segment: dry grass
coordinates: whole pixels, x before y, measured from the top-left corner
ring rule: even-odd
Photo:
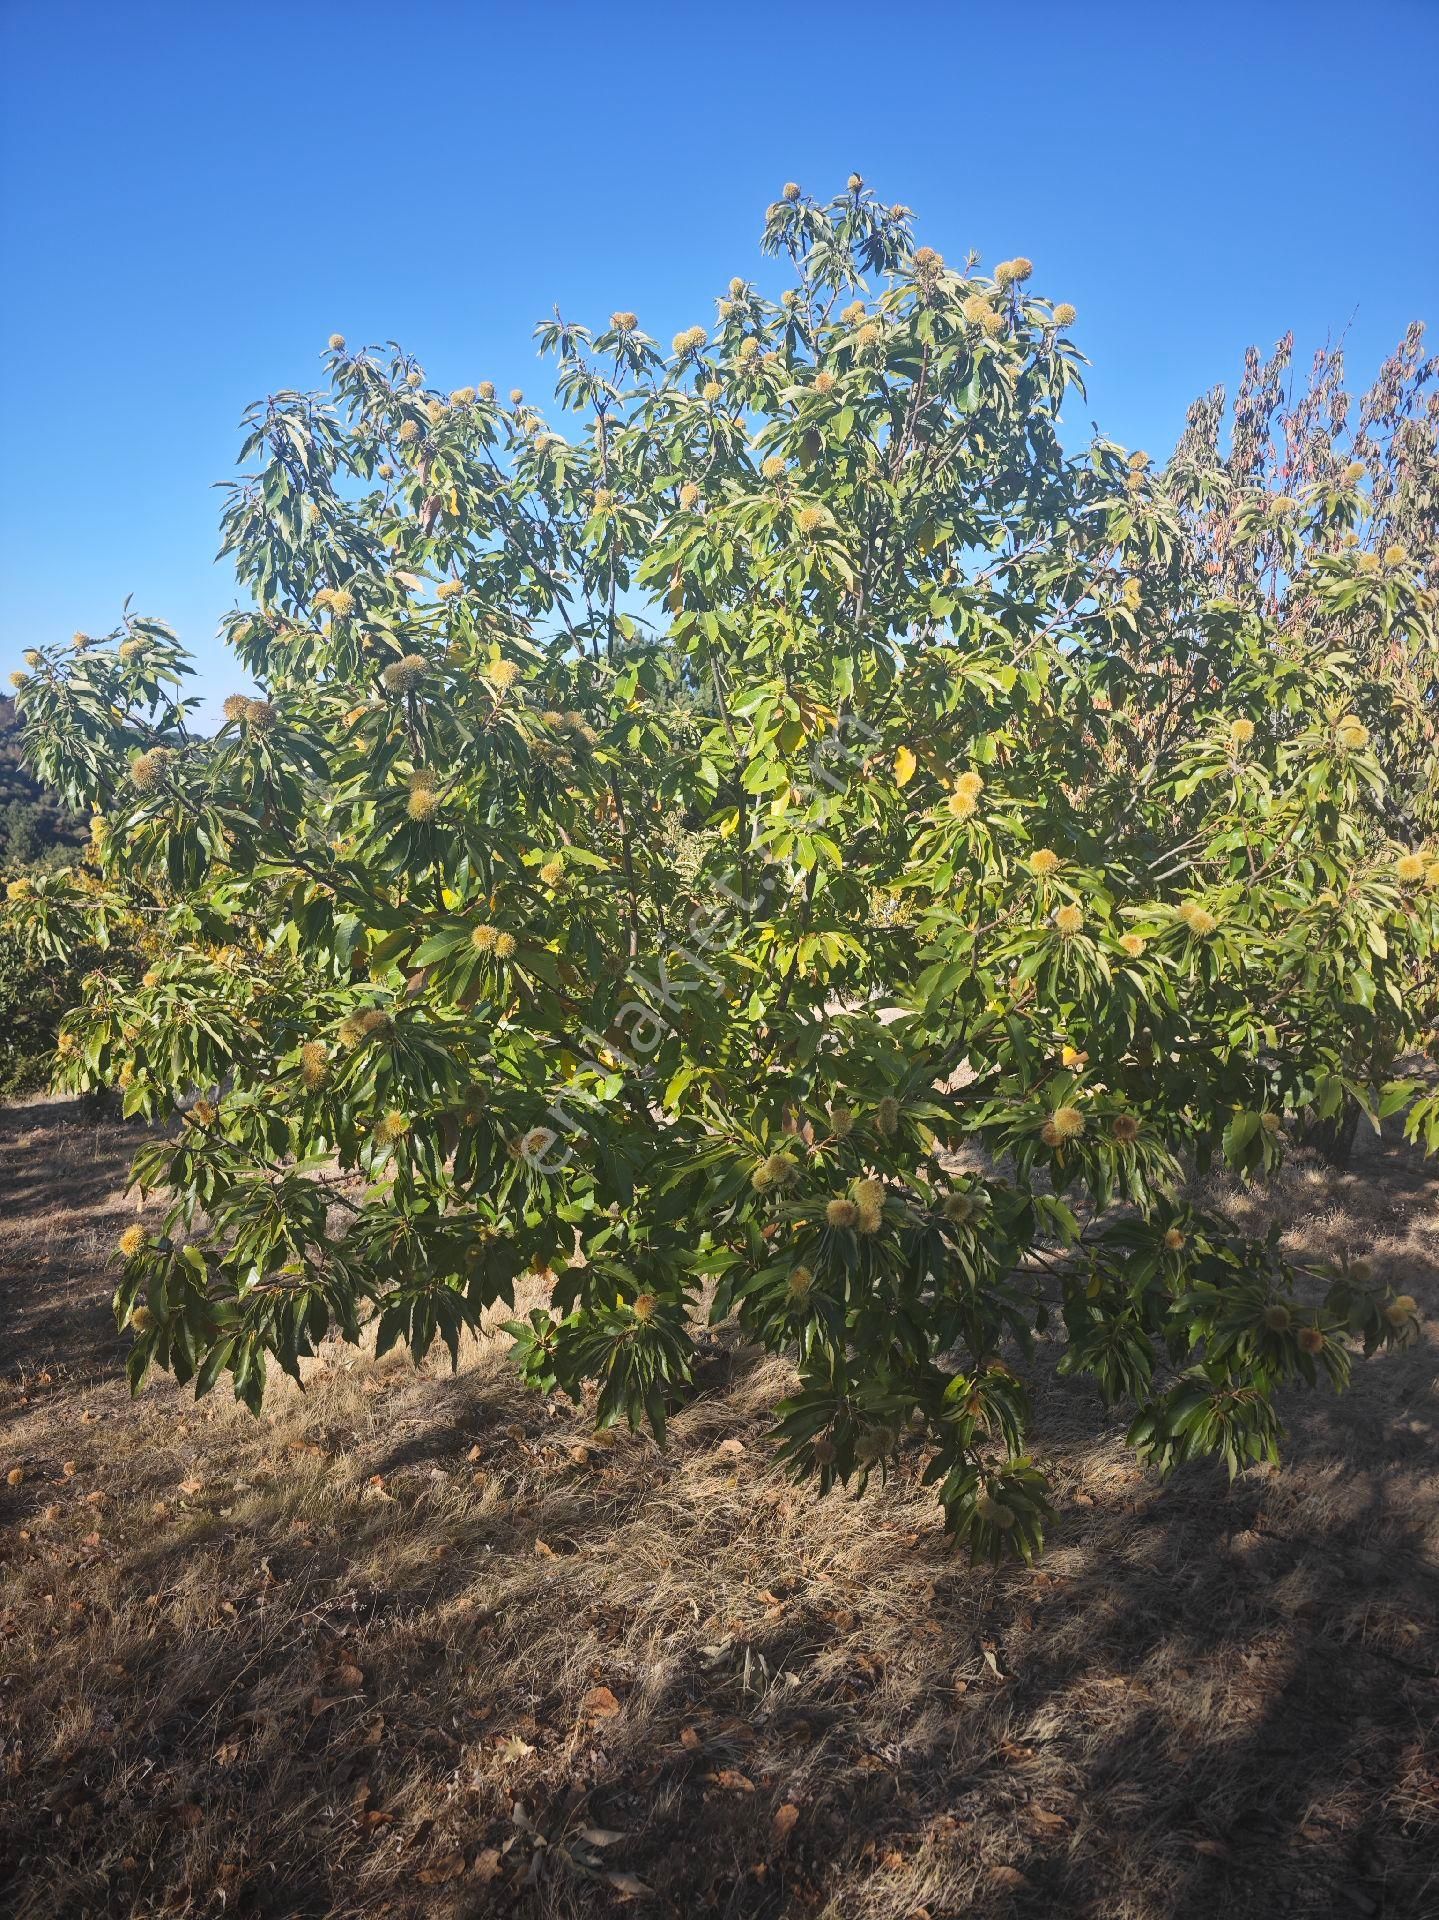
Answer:
[[[1,1904],[13,1914],[580,1915],[1046,1916],[1117,1920],[1439,1913],[1435,1573],[1439,1528],[1433,1343],[1363,1365],[1348,1397],[1296,1401],[1286,1468],[1239,1481],[1196,1470],[1162,1492],[1128,1463],[1084,1387],[1050,1382],[1041,1394],[1039,1449],[1056,1476],[1064,1515],[1038,1571],[975,1572],[945,1551],[932,1502],[905,1471],[860,1501],[809,1502],[772,1470],[763,1435],[784,1371],[724,1339],[666,1454],[628,1436],[596,1445],[583,1413],[534,1401],[514,1386],[498,1339],[475,1342],[457,1374],[332,1350],[301,1392],[282,1387],[262,1419],[160,1388],[131,1406],[105,1304],[128,1137],[45,1102],[0,1113],[7,1191],[0,1302],[7,1333],[3,1465],[24,1467],[23,1485],[0,1489]],[[1439,1182],[1390,1147],[1347,1180],[1297,1164],[1274,1197],[1295,1244],[1373,1245],[1432,1315],[1439,1310]]]

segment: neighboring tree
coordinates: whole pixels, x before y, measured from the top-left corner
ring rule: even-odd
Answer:
[[[32,865],[55,850],[71,851],[86,838],[85,829],[27,769],[23,760],[18,716],[14,699],[0,696],[0,874],[23,865]]]
[[[61,1019],[81,998],[80,973],[91,957],[82,950],[71,956],[37,952],[18,926],[0,921],[0,1097],[30,1093],[44,1086],[50,1078]],[[85,832],[23,765],[19,725],[14,700],[0,697],[0,894],[13,887],[20,900],[39,871],[60,865]]]
[[[1342,346],[1318,351],[1305,384],[1296,394],[1291,385],[1292,334],[1281,340],[1267,362],[1251,348],[1234,405],[1227,449],[1220,447],[1227,396],[1217,387],[1194,404],[1167,478],[1183,508],[1195,566],[1213,589],[1304,635],[1309,645],[1343,646],[1375,683],[1373,748],[1385,776],[1384,815],[1389,831],[1405,844],[1421,842],[1439,827],[1439,688],[1434,651],[1382,589],[1385,569],[1401,566],[1429,582],[1439,579],[1439,361],[1423,352],[1423,329],[1415,325],[1357,403],[1347,390]],[[1380,1009],[1333,1039],[1347,1076],[1380,1082],[1392,1071],[1405,1031]],[[1363,1110],[1361,1100],[1347,1093],[1337,1112],[1306,1116],[1302,1135],[1337,1163],[1347,1163]],[[1364,488],[1362,517],[1337,504],[1355,487]]]
[[[978,1554],[1037,1550],[1047,1509],[1019,1366],[1037,1329],[1065,1342],[1064,1364],[1131,1408],[1130,1441],[1162,1466],[1217,1451],[1232,1468],[1275,1454],[1281,1382],[1345,1379],[1350,1347],[1413,1337],[1414,1309],[1357,1260],[1306,1271],[1183,1198],[1180,1167],[1215,1158],[1260,1178],[1282,1157],[1286,1115],[1408,1108],[1410,1134],[1439,1146],[1439,1103],[1359,1066],[1411,1049],[1435,1014],[1439,895],[1430,781],[1393,712],[1392,666],[1343,639],[1360,610],[1432,701],[1436,596],[1415,553],[1390,540],[1358,470],[1292,480],[1293,506],[1263,506],[1254,469],[1227,478],[1234,513],[1273,513],[1287,540],[1282,568],[1211,576],[1199,536],[1208,441],[1167,475],[1103,439],[1067,458],[1057,420],[1080,379],[1071,308],[1034,296],[1028,260],[953,269],[857,179],[828,207],[787,186],[764,231],[799,283],[774,303],[743,278],[664,355],[626,311],[595,335],[557,316],[538,329],[570,431],[486,384],[438,394],[407,354],[330,348],[331,397],[282,392],[252,411],[224,538],[255,604],[229,622],[232,648],[265,697],[232,696],[214,741],[190,731],[183,651],[159,622],[134,620],[69,663],[43,650],[20,689],[34,767],[75,805],[97,804],[107,912],[146,922],[144,977],[96,976],[60,1040],[66,1082],[122,1081],[128,1110],[162,1119],[194,1091],[181,1128],[141,1152],[138,1177],[171,1195],[163,1235],[128,1234],[116,1312],[135,1328],[134,1383],[154,1364],[259,1405],[269,1360],[293,1372],[327,1331],[450,1348],[527,1271],[551,1278],[550,1304],[514,1327],[526,1376],[657,1430],[691,1375],[693,1317],[704,1301],[799,1367],[777,1428],[783,1457],[826,1489],[922,1447],[950,1528]],[[14,909],[32,938],[62,944],[96,919],[96,903],[57,889]]]
[[[81,998],[77,972],[72,965],[37,958],[19,931],[0,914],[0,1098],[30,1094],[44,1088],[51,1078],[57,1038],[63,1018]]]

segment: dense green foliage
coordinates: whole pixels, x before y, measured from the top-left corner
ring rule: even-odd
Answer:
[[[85,956],[63,958],[35,953],[20,927],[0,921],[0,1096],[27,1093],[43,1087],[49,1080],[61,1018],[78,1002]],[[24,765],[15,701],[0,697],[0,884],[7,886],[36,866],[58,866],[85,834]]]
[[[134,1380],[155,1364],[260,1403],[266,1370],[377,1314],[379,1345],[455,1343],[528,1270],[553,1277],[548,1303],[515,1327],[526,1374],[658,1429],[688,1379],[697,1302],[795,1357],[801,1382],[778,1416],[783,1456],[826,1488],[922,1444],[950,1526],[980,1554],[1037,1550],[1047,1509],[1020,1367],[1036,1328],[1060,1333],[1066,1364],[1130,1409],[1132,1443],[1162,1465],[1217,1451],[1234,1467],[1274,1452],[1281,1381],[1345,1378],[1350,1347],[1410,1337],[1413,1311],[1359,1261],[1308,1274],[1181,1198],[1181,1161],[1265,1173],[1284,1151],[1286,1116],[1409,1107],[1413,1134],[1439,1145],[1439,1109],[1392,1071],[1435,1017],[1439,874],[1435,837],[1433,519],[1379,485],[1396,461],[1393,423],[1368,456],[1340,432],[1282,482],[1198,417],[1166,472],[1102,439],[1067,457],[1057,421],[1081,380],[1070,309],[1033,294],[1028,261],[950,267],[857,181],[828,208],[787,187],[764,232],[797,281],[777,302],[743,279],[665,355],[627,312],[594,335],[557,317],[538,328],[568,432],[486,385],[438,394],[405,352],[329,352],[330,394],[279,393],[253,410],[223,528],[253,607],[234,614],[229,640],[265,697],[233,697],[215,740],[191,731],[183,649],[159,622],[130,619],[103,644],[36,652],[21,691],[34,767],[75,805],[97,805],[94,894],[46,887],[14,909],[37,943],[138,916],[147,970],[100,969],[60,1042],[70,1084],[119,1079],[129,1110],[162,1118],[194,1092],[182,1129],[141,1153],[139,1177],[171,1195],[167,1237],[130,1236],[116,1310],[135,1327]]]
[[[34,960],[22,935],[8,925],[0,925],[0,1097],[36,1092],[49,1082],[62,1017],[74,1006],[80,995],[79,981],[71,967]]]
[[[50,854],[71,853],[86,839],[83,826],[59,804],[58,800],[24,765],[20,726],[14,698],[0,698],[0,874],[40,861]]]

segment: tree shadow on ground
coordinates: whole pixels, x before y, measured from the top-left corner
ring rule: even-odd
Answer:
[[[113,1237],[100,1173],[82,1220],[60,1227],[49,1261],[20,1262],[10,1284],[55,1296],[29,1305],[57,1384],[28,1392],[11,1425],[34,1477],[2,1490],[7,1624],[0,1884],[25,1916],[160,1909],[262,1914],[589,1915],[612,1911],[744,1918],[1199,1920],[1199,1916],[1422,1916],[1439,1903],[1435,1543],[1434,1348],[1425,1345],[1360,1366],[1350,1395],[1296,1398],[1285,1469],[1237,1481],[1195,1468],[1163,1490],[1131,1464],[1086,1388],[1047,1378],[1036,1429],[1056,1482],[1060,1521],[1038,1569],[975,1570],[946,1550],[911,1455],[886,1487],[817,1504],[775,1473],[764,1436],[785,1370],[726,1338],[663,1455],[643,1438],[595,1439],[586,1412],[524,1396],[493,1340],[474,1343],[455,1376],[328,1349],[302,1394],[283,1388],[262,1420],[163,1388],[130,1407],[111,1359],[82,1331],[111,1285],[85,1237]],[[1294,1232],[1356,1235],[1382,1218],[1412,1256],[1404,1281],[1432,1317],[1439,1291],[1427,1229],[1435,1185],[1402,1157],[1349,1190],[1327,1185]],[[41,1220],[64,1169],[55,1138],[34,1124],[11,1135],[11,1161]],[[80,1307],[79,1361],[67,1358],[61,1301]]]

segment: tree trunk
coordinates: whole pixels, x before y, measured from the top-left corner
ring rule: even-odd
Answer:
[[[1346,1096],[1340,1111],[1330,1118],[1311,1122],[1300,1130],[1299,1138],[1302,1144],[1315,1150],[1332,1168],[1346,1171],[1350,1164],[1362,1110],[1357,1102]]]

